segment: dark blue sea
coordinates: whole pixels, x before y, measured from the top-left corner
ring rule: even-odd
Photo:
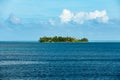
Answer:
[[[116,43],[109,42],[107,43],[103,42],[99,43],[97,42],[83,43],[48,43],[28,42],[0,42],[0,80],[120,80],[120,43],[116,42]]]

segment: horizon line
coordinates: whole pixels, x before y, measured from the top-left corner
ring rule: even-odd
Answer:
[[[0,41],[1,42],[39,42],[39,39],[38,41],[34,40],[26,41],[28,40],[15,40],[17,41],[13,40],[7,40],[9,41],[4,40],[6,41]],[[93,42],[120,42],[120,40],[88,40],[90,41],[86,43]],[[79,41],[78,43],[80,43]],[[59,43],[59,42],[58,41],[58,43]]]

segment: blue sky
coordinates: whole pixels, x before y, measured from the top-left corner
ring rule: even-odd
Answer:
[[[36,41],[40,38],[38,37],[49,36],[70,36],[78,38],[87,37],[90,41],[95,40],[120,40],[120,35],[119,37],[120,31],[120,1],[118,0],[75,0],[48,0],[0,0],[0,41]]]

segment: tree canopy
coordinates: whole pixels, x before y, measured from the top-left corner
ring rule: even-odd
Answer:
[[[42,37],[38,40],[41,42],[88,42],[88,39],[86,38],[78,39],[70,37],[64,37],[60,36],[56,36],[54,37]]]

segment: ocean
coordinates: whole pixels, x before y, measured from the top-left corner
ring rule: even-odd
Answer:
[[[29,42],[0,42],[0,80],[120,80],[120,43],[118,42],[111,42],[105,43],[107,42],[100,42],[78,43],[49,43]]]

